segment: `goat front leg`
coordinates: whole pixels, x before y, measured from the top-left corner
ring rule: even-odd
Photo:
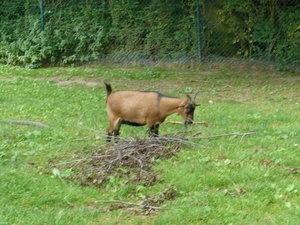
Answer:
[[[108,131],[107,138],[106,139],[106,143],[110,143],[112,138],[112,132]]]
[[[109,128],[108,131],[106,139],[106,143],[110,143],[112,138],[113,130],[112,132],[111,128]]]
[[[149,130],[149,137],[158,137],[159,135],[158,134],[159,124],[154,124],[156,125],[152,125]]]
[[[120,119],[116,120],[114,119],[110,119],[109,122],[108,135],[107,133],[106,143],[107,143],[111,142],[112,138],[113,135],[114,137],[115,141],[116,140],[116,136],[120,135],[119,134],[119,131],[121,123]]]

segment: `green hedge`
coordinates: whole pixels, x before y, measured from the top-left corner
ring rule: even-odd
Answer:
[[[81,61],[90,61],[106,55],[119,55],[123,57],[149,59],[153,60],[166,59],[176,60],[197,57],[196,4],[195,0],[82,0],[45,0],[45,29],[41,29],[39,4],[32,0],[3,0],[0,4],[0,29],[1,33],[0,44],[0,63],[33,67],[38,67],[47,65],[66,64]],[[300,4],[295,0],[286,1],[256,0],[245,1],[241,0],[229,0],[207,1],[200,1],[201,9],[201,44],[203,57],[216,56],[230,57],[237,55],[245,57],[269,59],[275,61],[279,65],[290,63],[299,64],[300,52]]]

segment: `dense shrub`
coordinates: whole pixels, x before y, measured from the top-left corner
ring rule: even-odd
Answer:
[[[46,65],[65,64],[81,61],[88,61],[109,54],[124,57],[156,60],[163,59],[189,59],[197,56],[196,0],[108,0],[44,0],[45,6],[44,14],[45,24],[43,31],[40,19],[40,6],[33,0],[3,0],[0,4],[0,62],[8,64],[35,67]],[[224,57],[239,56],[271,60],[276,62],[281,67],[288,63],[299,64],[300,52],[300,5],[294,0],[287,1],[255,0],[248,1],[238,0],[219,0],[214,2],[201,0],[201,42],[202,56],[206,57],[211,55]]]
[[[100,18],[93,14],[94,10],[90,14],[85,7],[79,6],[76,8],[69,8],[63,12],[56,9],[45,11],[46,26],[44,30],[41,29],[41,25],[38,14],[34,16],[30,14],[14,21],[14,31],[11,33],[8,27],[12,24],[3,25],[2,29],[7,32],[2,32],[2,38],[0,48],[0,59],[2,63],[15,64],[32,67],[36,67],[47,64],[64,64],[77,61],[86,61],[97,57],[105,51],[105,46],[108,46],[107,42],[104,35],[104,28],[101,24]]]
[[[265,0],[253,1],[233,0],[224,1],[221,13],[222,17],[222,24],[228,28],[228,32],[234,35],[233,43],[238,43],[239,49],[237,53],[244,56],[257,57],[261,57],[278,60],[282,63],[299,63],[300,49],[300,9],[298,1],[273,1]]]

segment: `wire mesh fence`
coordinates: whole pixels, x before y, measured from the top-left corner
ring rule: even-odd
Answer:
[[[202,0],[71,0],[2,0],[0,4],[0,63],[33,67],[97,60],[105,58],[114,61],[157,61],[161,60],[176,61],[204,60],[214,58],[241,57],[251,59],[263,59],[276,63],[280,68],[288,64],[300,65],[300,0],[218,0],[214,1]]]

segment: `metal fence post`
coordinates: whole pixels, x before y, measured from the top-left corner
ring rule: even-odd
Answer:
[[[200,11],[199,0],[196,0],[196,4],[197,18],[197,40],[198,54],[198,58],[201,62],[201,34],[200,19]]]
[[[40,0],[40,11],[41,25],[42,30],[44,30],[44,1],[42,0]]]

